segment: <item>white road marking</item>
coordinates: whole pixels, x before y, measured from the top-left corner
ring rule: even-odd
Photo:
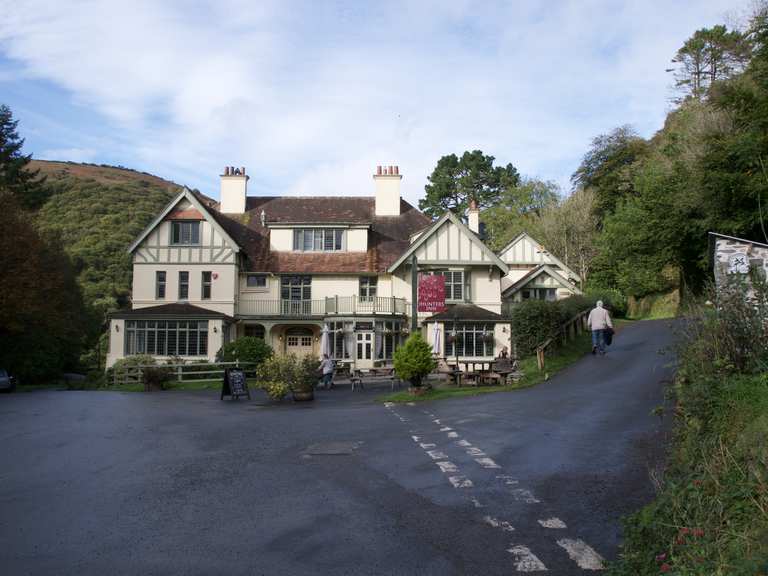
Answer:
[[[419,444],[421,448],[427,450],[427,449],[431,449],[436,447],[436,444],[432,443],[421,443]]]
[[[538,520],[538,523],[542,526],[546,528],[555,529],[563,529],[567,528],[566,524],[563,521],[556,517],[554,517],[544,520]]]
[[[458,433],[451,431],[452,432],[448,432],[447,436],[450,438],[458,438]]]
[[[441,424],[441,423],[440,419],[433,419],[433,422],[439,425]]]
[[[466,450],[467,454],[474,457],[477,456],[486,456],[486,454],[480,449],[475,447],[471,447]]]
[[[514,498],[518,501],[522,501],[529,504],[540,503],[540,501],[534,497],[532,493],[526,489],[518,488],[511,491]]]
[[[386,408],[391,409],[394,405],[394,403],[390,402],[385,402],[384,405]]]
[[[526,546],[520,545],[515,545],[507,551],[515,557],[515,568],[521,572],[547,571],[546,567]]]
[[[435,463],[440,467],[441,471],[445,473],[450,472],[457,472],[458,470],[455,464],[449,461],[439,461]]]
[[[445,426],[439,429],[440,432],[445,432],[452,431],[453,429],[447,426]]]
[[[449,457],[443,452],[436,450],[428,450],[427,453],[432,459],[437,460],[443,460]]]
[[[472,481],[463,476],[449,476],[449,480],[455,488],[469,488],[473,487]]]
[[[417,436],[412,436],[412,439],[416,442],[418,443],[421,439],[421,437]]]
[[[471,447],[472,445],[471,443],[466,440],[460,440],[456,441],[456,444],[463,447]]]
[[[506,485],[517,485],[519,482],[512,477],[507,475],[497,475],[496,478],[499,479],[503,480]]]
[[[405,404],[408,406],[415,406],[415,403],[413,402],[409,402]]]
[[[510,532],[514,531],[514,529],[509,522],[496,519],[496,518],[486,515],[483,519],[486,523],[495,528],[499,528],[505,531]]]
[[[562,539],[557,541],[558,545],[565,549],[569,555],[571,559],[577,563],[579,567],[585,570],[603,570],[604,566],[602,557],[584,542],[578,539]]]
[[[475,461],[483,467],[489,469],[493,468],[497,469],[501,467],[490,458],[486,457],[481,458],[475,458]]]
[[[486,506],[482,504],[481,504],[477,498],[475,497],[471,497],[470,499],[472,502],[475,508],[483,508]]]

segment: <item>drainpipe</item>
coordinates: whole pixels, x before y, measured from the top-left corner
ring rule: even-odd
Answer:
[[[415,254],[411,258],[411,272],[412,294],[411,319],[411,333],[415,333],[418,328],[417,308],[418,288],[418,281],[417,258]]]

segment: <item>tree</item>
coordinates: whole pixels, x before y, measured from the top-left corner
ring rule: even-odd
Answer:
[[[439,159],[437,165],[428,179],[430,183],[425,186],[426,196],[419,201],[419,209],[432,218],[437,218],[448,209],[463,218],[470,200],[476,201],[479,208],[483,209],[498,203],[502,192],[519,184],[520,178],[518,171],[511,163],[503,167],[493,165],[495,158],[489,155],[484,155],[481,150],[467,151],[459,158],[453,153]]]
[[[3,207],[3,224],[0,228],[0,252],[3,256],[4,274],[0,275],[0,365],[25,380],[34,382],[57,374],[66,369],[76,369],[83,340],[86,314],[83,307],[81,295],[69,260],[59,247],[60,242],[43,237],[30,225],[29,217],[12,194],[0,188],[0,203]]]
[[[424,377],[434,370],[437,365],[436,361],[432,356],[432,351],[430,346],[423,338],[420,332],[415,332],[407,339],[406,343],[395,351],[393,358],[393,362],[395,370],[399,378],[409,381],[413,387],[420,387]]]
[[[637,163],[645,156],[649,148],[649,143],[637,135],[632,127],[625,125],[615,129],[609,133],[599,135],[593,139],[590,149],[585,155],[580,165],[570,178],[574,188],[594,188],[595,198],[595,211],[600,221],[615,208],[618,200],[633,193],[633,173]]]
[[[0,105],[0,187],[14,194],[22,203],[24,207],[31,208],[37,207],[45,200],[45,191],[42,186],[43,181],[39,176],[39,171],[28,171],[28,165],[31,160],[31,155],[22,154],[24,139],[20,138],[17,132],[18,120],[14,120],[10,108],[5,105]]]
[[[595,211],[595,195],[593,188],[575,190],[569,197],[548,206],[529,220],[529,232],[549,250],[571,268],[577,271],[581,279],[583,289],[591,270],[592,262],[596,255],[596,242],[598,234],[598,221]]]
[[[674,74],[677,88],[682,94],[681,101],[688,97],[700,100],[704,99],[712,85],[717,81],[726,79],[741,71],[748,60],[750,49],[746,36],[737,31],[728,31],[725,25],[717,25],[711,28],[704,28],[697,31],[682,45],[671,62],[677,66],[670,69]]]
[[[528,178],[524,178],[517,186],[507,188],[502,191],[498,203],[483,212],[482,219],[486,226],[488,237],[488,244],[494,249],[499,250],[522,231],[528,230],[531,224],[531,219],[538,216],[552,206],[558,204],[560,197],[560,188],[555,182]]]

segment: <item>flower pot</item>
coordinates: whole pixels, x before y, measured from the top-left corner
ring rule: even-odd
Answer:
[[[307,390],[305,391],[292,391],[293,400],[297,402],[305,401],[309,401],[314,400],[314,390]]]

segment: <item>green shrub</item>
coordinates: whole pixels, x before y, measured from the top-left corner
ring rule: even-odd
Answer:
[[[419,332],[415,332],[409,337],[404,345],[396,350],[394,354],[393,361],[394,367],[398,377],[409,381],[413,387],[419,387],[423,378],[435,369],[437,365],[436,361],[432,355],[432,350],[429,344],[424,340]]]
[[[613,317],[620,318],[626,317],[628,308],[627,298],[618,290],[614,289],[594,288],[587,289],[586,298],[590,301],[592,306],[599,300],[602,300],[606,309],[610,312]]]
[[[271,381],[265,381],[260,383],[259,387],[263,389],[272,400],[281,400],[287,395],[290,390],[289,386],[285,382]]]
[[[273,356],[267,359],[257,367],[256,374],[258,381],[258,386],[266,390],[265,386],[273,386],[278,383],[286,385],[287,390],[302,391],[308,391],[314,389],[314,385],[317,380],[317,372],[320,364],[317,359],[307,356],[298,359],[295,355],[287,355],[283,356]]]
[[[512,307],[510,316],[512,335],[518,357],[523,357],[533,353],[536,347],[549,338],[557,335],[561,324],[562,315],[560,307],[557,302],[537,300],[527,300],[516,304]]]
[[[166,367],[158,366],[152,366],[142,369],[142,375],[143,381],[146,389],[149,390],[155,387],[162,390],[165,388],[165,384],[171,379],[171,369]]]
[[[221,362],[233,362],[237,361],[241,362],[252,363],[256,365],[260,364],[265,360],[273,356],[273,349],[260,338],[246,336],[239,338],[224,345],[219,351],[216,356],[217,360]]]
[[[625,537],[620,560],[611,567],[610,574],[624,576],[661,573],[709,576],[749,576],[766,573],[768,566],[768,444],[768,348],[768,291],[765,284],[755,286],[753,292],[736,280],[728,280],[718,294],[710,293],[710,299],[717,305],[694,303],[680,324],[682,332],[678,369],[674,387],[676,427],[673,449],[656,500],[625,521]]]

